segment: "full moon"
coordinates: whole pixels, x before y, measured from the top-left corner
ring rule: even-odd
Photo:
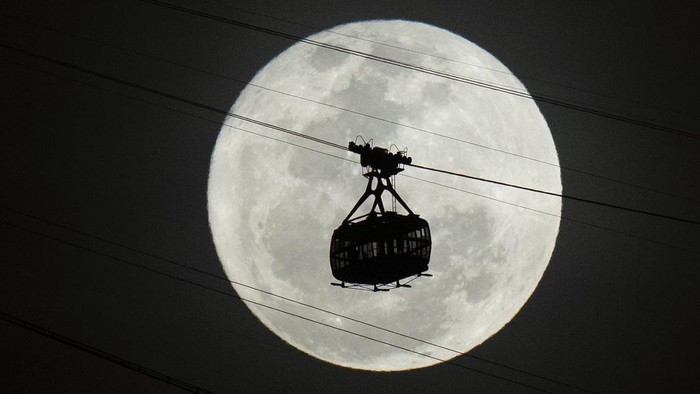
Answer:
[[[280,338],[313,357],[350,368],[391,371],[425,367],[447,360],[478,346],[510,322],[533,293],[551,258],[560,224],[562,199],[410,167],[396,177],[396,189],[412,210],[430,223],[433,242],[429,273],[434,277],[419,277],[411,285],[384,293],[335,288],[329,262],[330,237],[366,188],[357,155],[229,116],[220,131],[212,157],[208,186],[208,214],[215,247],[226,274],[253,314]],[[346,146],[358,136],[379,146],[406,148],[414,163],[561,194],[561,180],[557,152],[548,126],[534,100],[298,41],[264,66],[234,102],[231,113]],[[308,39],[527,93],[526,88],[496,57],[467,39],[435,26],[402,20],[378,20],[345,24],[309,37]],[[325,310],[314,309],[264,292],[271,293]]]

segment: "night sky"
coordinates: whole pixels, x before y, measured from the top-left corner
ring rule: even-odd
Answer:
[[[207,219],[207,180],[211,153],[225,116],[19,52],[26,51],[227,111],[246,82],[273,57],[294,43],[287,39],[138,1],[104,2],[6,1],[0,11],[0,106],[0,311],[161,373],[213,392],[263,391],[408,392],[538,392],[510,380],[556,393],[593,392],[691,392],[700,390],[699,325],[700,225],[564,200],[560,232],[552,259],[538,288],[517,316],[500,332],[454,363],[400,373],[356,371],[328,364],[300,352],[266,329],[236,296],[227,282],[202,273],[224,276],[212,242]],[[518,76],[531,93],[660,127],[652,128],[544,103],[538,104],[553,134],[561,162],[564,193],[700,222],[700,139],[679,132],[700,135],[697,100],[700,63],[698,9],[673,8],[666,2],[598,5],[495,1],[376,2],[240,2],[172,1],[190,8],[303,37],[349,21],[396,18],[425,22],[455,32],[492,53]],[[177,388],[0,319],[0,385],[5,392],[182,392]],[[327,270],[331,273],[327,261],[318,261],[318,270]]]

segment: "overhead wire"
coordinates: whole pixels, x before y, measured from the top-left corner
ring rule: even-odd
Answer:
[[[292,34],[236,20],[157,0],[134,0],[140,2],[147,3],[204,18],[259,32],[276,36],[298,42],[305,43],[378,62],[444,78],[454,81],[508,94],[581,112],[654,130],[683,137],[700,140],[700,135],[679,129],[608,112],[545,96],[531,94],[514,89],[462,76],[404,62],[315,40]]]
[[[32,25],[47,30],[57,32],[63,35],[74,37],[100,45],[135,54],[139,56],[170,64],[178,67],[228,80],[240,84],[309,102],[378,121],[439,137],[504,154],[567,171],[642,190],[674,198],[695,202],[700,202],[700,200],[663,191],[645,186],[582,170],[539,159],[478,143],[461,138],[410,125],[362,112],[308,98],[295,94],[271,88],[218,73],[172,61],[168,59],[132,49],[123,47],[88,37],[72,33],[66,31],[27,20],[3,14],[0,16],[14,21]]]
[[[305,134],[262,121],[234,113],[168,93],[160,90],[154,89],[122,79],[118,78],[73,64],[32,52],[0,42],[0,48],[4,48],[13,51],[67,68],[104,79],[113,82],[161,96],[216,113],[251,123],[305,139],[339,149],[348,150],[345,146],[338,144]]]
[[[553,216],[559,217],[565,220],[572,220],[579,223],[600,228],[609,231],[616,231],[614,230],[571,219],[531,208],[514,204],[501,200],[441,184],[412,176],[404,175],[410,178],[457,190],[463,192],[480,196],[518,207],[531,210]],[[101,241],[115,244],[114,242],[73,229],[38,217],[3,206],[2,208],[18,214],[34,218],[34,219],[46,222],[59,227],[101,240]],[[557,381],[540,375],[530,373],[513,367],[483,359],[471,355],[467,355],[495,365],[514,370],[514,371],[535,376],[545,380],[556,382],[560,384],[567,385],[566,383]],[[126,95],[127,98],[133,99],[157,106],[213,123],[219,123],[214,121],[178,110]],[[325,152],[312,149],[289,142],[290,141],[279,140],[272,138],[277,141],[290,144],[304,149],[308,149],[320,154],[328,155],[335,158],[355,163],[357,163],[346,158],[329,154]],[[127,246],[116,243],[120,246],[164,261],[164,259],[146,252],[136,250]],[[447,350],[456,351],[440,345],[421,340],[417,338],[412,338],[418,341],[424,342]],[[94,88],[106,90],[112,93],[119,94],[111,90],[88,84],[87,85]],[[620,232],[622,234],[638,238],[652,242],[657,242],[652,240],[646,239],[629,234]],[[239,282],[229,281],[232,283],[251,288],[250,286]],[[252,133],[270,139],[271,137],[256,133]],[[355,320],[347,316],[337,315],[350,320]],[[244,129],[233,127],[244,132],[250,132]],[[196,271],[200,271],[200,273],[209,274],[204,271],[193,269]],[[313,306],[306,305],[312,308],[322,310],[322,308],[317,308]],[[393,332],[397,335],[404,336],[401,333]],[[220,279],[227,280],[226,278],[220,277]],[[334,313],[330,311],[325,311],[328,313]],[[288,300],[294,303],[295,300]],[[673,247],[673,245],[665,245]],[[75,82],[79,82],[72,79]],[[186,267],[188,266],[180,265]],[[380,329],[379,327],[374,327]]]
[[[555,214],[512,203],[499,199],[431,181],[421,178],[400,173],[401,176],[484,198],[528,210],[559,218],[579,224],[650,242],[696,254],[698,252],[670,244],[642,237]],[[67,230],[146,255],[150,257],[175,264],[194,271],[209,275],[209,273],[165,259],[149,253],[68,227],[9,207],[0,205],[2,209],[56,226]],[[64,76],[60,76],[45,70],[38,70],[52,76],[61,78],[93,88],[106,91],[113,94],[175,112],[214,124],[219,127],[219,122],[173,108],[108,89]],[[283,143],[348,162],[357,164],[359,162],[311,148],[250,131],[245,129],[226,125],[226,127]],[[554,380],[541,375],[533,374],[521,369],[468,354],[465,356],[518,372],[561,384],[566,386],[567,383]],[[326,312],[334,314],[339,317],[365,324],[350,317],[310,305],[306,306]],[[459,351],[416,338],[411,339],[455,352]],[[256,290],[263,291],[237,281],[231,281],[226,278],[215,276],[223,280],[227,280],[231,283]],[[31,67],[21,63],[11,62],[21,66],[26,69]],[[406,335],[388,330],[388,331],[400,336]],[[375,328],[382,330],[384,329],[375,325]],[[297,304],[297,300],[288,300]],[[276,294],[269,292],[270,295],[277,296]]]
[[[335,35],[353,39],[424,56],[442,60],[475,68],[486,70],[490,72],[511,76],[519,79],[532,81],[570,90],[627,103],[642,107],[652,108],[675,114],[692,116],[696,115],[674,109],[630,99],[614,95],[606,94],[579,87],[556,82],[542,78],[512,72],[489,67],[434,54],[414,49],[399,45],[395,45],[350,34],[342,33],[315,25],[309,24],[250,10],[228,4],[223,4],[216,1],[208,0],[198,0],[201,2],[211,4],[223,8],[289,24],[311,29],[315,31],[323,31]],[[588,104],[592,107],[602,109],[602,107]]]
[[[126,86],[137,89],[217,113],[298,137],[302,138],[334,148],[345,151],[349,150],[346,146],[285,128],[218,108],[156,89],[148,87],[90,69],[56,59],[0,42],[0,47],[31,57],[113,82]],[[470,175],[462,173],[425,166],[414,164],[409,164],[414,167],[464,178],[486,182],[506,187],[514,188],[532,192],[606,207],[681,222],[699,225],[700,221],[673,216],[584,198],[546,191],[528,187]]]
[[[346,159],[338,156],[330,155],[344,160],[348,160]],[[315,152],[326,154],[325,152],[317,151]],[[282,142],[289,143],[288,141],[280,141]],[[301,146],[300,147],[307,149],[309,149],[305,147]],[[182,111],[177,111],[180,112]],[[207,120],[206,118],[205,120]],[[210,119],[209,121],[211,121]],[[245,131],[244,129],[243,131]],[[267,137],[266,135],[265,137]],[[419,177],[418,179],[420,179]],[[523,373],[525,373],[524,371]],[[546,379],[545,377],[544,379]]]
[[[530,211],[558,218],[562,220],[628,237],[689,253],[698,255],[700,252],[695,250],[626,232],[598,225],[569,217],[540,210],[460,188],[401,173],[400,176],[444,188],[471,195]],[[25,70],[29,69],[49,75],[53,77],[63,79],[94,89],[104,91],[108,93],[177,113],[215,125],[217,127],[210,130],[217,133],[221,126],[220,121],[210,119],[188,112],[120,92],[63,75],[59,75],[46,70],[36,68],[23,63],[16,62],[8,59],[0,59],[6,62],[18,65]],[[276,138],[239,127],[224,124],[224,127],[289,145],[312,152],[355,164],[359,164],[358,160],[353,160],[289,141]]]
[[[495,181],[487,180],[482,178],[474,177],[469,176],[464,174],[453,173],[448,171],[440,170],[432,168],[422,166],[414,165],[415,167],[424,169],[429,170],[436,171],[469,178],[479,180],[485,181],[489,181],[492,183],[496,183],[505,186],[509,186],[519,188],[525,190],[540,192],[547,194],[554,195],[554,194],[534,189],[527,188],[523,187],[520,187],[516,185],[511,185]],[[329,143],[329,141],[318,140],[310,139],[315,142],[322,143],[326,143],[326,145],[337,148],[338,147],[343,149],[347,149],[343,146],[338,144]],[[245,117],[239,119],[266,127],[270,128],[275,129],[274,127],[270,127],[270,125],[264,122],[258,123],[255,121],[250,122],[249,118],[245,119]],[[182,101],[205,109],[212,110],[215,112],[221,113],[223,112],[212,107],[200,105],[193,104],[190,102]],[[289,133],[299,137],[305,138],[309,136],[303,135],[297,135],[293,133]],[[129,85],[132,87],[136,87],[142,90],[142,87],[138,87],[135,85]],[[295,145],[305,149],[309,149],[309,148],[299,145]],[[338,156],[330,155],[332,156],[346,160],[348,160]],[[570,198],[570,197],[559,195],[559,197],[566,198]],[[319,153],[327,154],[327,153],[320,151],[315,151]],[[155,90],[147,90],[152,93],[155,93]],[[115,82],[119,81],[116,79],[109,79]],[[287,141],[277,140],[286,143],[291,143]],[[643,211],[637,213],[648,213]],[[270,138],[270,137],[262,135],[263,137]],[[561,382],[555,381],[554,382],[562,384]],[[286,132],[288,131],[279,130],[278,131]],[[606,206],[610,206],[612,205],[602,204]],[[232,115],[227,112],[226,115]],[[173,97],[168,97],[174,99],[178,100]],[[690,221],[692,223],[698,223],[694,222]],[[439,346],[438,344],[433,346]],[[538,377],[540,376],[534,375],[532,375]],[[96,75],[95,73],[91,75]],[[664,215],[660,217],[665,217]],[[521,373],[526,373],[525,371]],[[542,379],[547,379],[546,377]],[[444,349],[451,350],[446,348]],[[8,223],[2,223],[7,224]]]
[[[6,206],[0,206],[2,208],[8,211],[40,221],[89,237],[139,253],[146,256],[166,262],[203,274],[228,281],[230,283],[258,291],[279,298],[343,318],[365,325],[424,343],[457,353],[459,352],[450,348],[403,334],[398,332],[340,314],[286,297],[278,295],[272,292],[259,289],[241,282],[233,280],[199,269],[183,264],[122,244],[60,224],[40,217],[16,210]],[[466,354],[465,356],[515,371],[524,374],[583,391],[592,392],[592,391],[571,385],[567,383],[529,372],[504,364],[488,360],[474,355]],[[337,156],[332,156],[349,162],[350,160]],[[325,154],[325,152],[315,151],[318,153]],[[408,176],[412,178],[420,180],[422,179]],[[288,143],[286,140],[281,142]]]
[[[502,186],[526,191],[585,203],[641,214],[692,224],[700,225],[700,221],[692,219],[688,219],[639,209],[578,197],[566,194],[557,193],[528,187],[511,183],[494,180],[462,173],[440,169],[411,163],[407,164],[407,166],[440,173],[451,175],[468,179],[480,181]]]
[[[694,254],[700,254],[700,252],[695,250],[649,238],[575,219],[569,217],[540,210],[456,187],[401,173],[400,176],[444,188],[475,196],[519,208],[558,218],[562,220],[624,236]],[[217,133],[221,126],[220,121],[210,119],[181,110],[110,89],[92,84],[73,78],[51,72],[7,59],[0,60],[20,66],[25,70],[29,69],[58,78],[68,80],[74,83],[120,96],[130,100],[136,101],[210,123],[217,127],[210,130]],[[285,140],[279,139],[236,126],[224,125],[224,127],[289,145],[302,149],[351,163],[359,164],[358,160],[353,160]]]
[[[171,274],[106,253],[38,231],[6,221],[0,221],[0,225],[9,227],[54,241],[93,254],[136,268],[186,284],[222,295],[240,300],[253,305],[281,313],[296,318],[321,326],[404,351],[486,376],[507,382],[537,391],[554,394],[554,392],[526,383],[458,363],[449,359],[445,359],[425,353],[351,330],[336,326],[305,316],[234,294],[207,286],[200,283]]]
[[[4,311],[0,310],[0,319],[8,323],[76,349],[93,356],[131,370],[164,383],[192,393],[213,393],[203,388],[150,368],[133,362],[104,350],[51,330]]]
[[[632,238],[646,242],[655,244],[692,254],[700,255],[700,251],[691,249],[649,238],[614,229],[608,227],[602,226],[576,219],[566,216],[552,213],[518,204],[471,191],[413,176],[404,174],[398,174],[401,176],[456,191],[494,201],[515,207],[549,216],[558,218],[562,220],[597,229]]]
[[[489,364],[500,367],[522,374],[527,375],[553,383],[586,392],[590,391],[574,385],[539,374],[534,373],[506,364],[494,361],[467,353],[442,345],[368,322],[337,312],[301,301],[266,290],[223,276],[160,256],[153,253],[118,242],[59,223],[0,204],[0,209],[44,223],[86,237],[127,250],[185,269],[239,286],[273,297],[327,314],[354,322],[362,325],[444,350]]]
[[[213,107],[205,106],[204,108],[209,109]],[[152,93],[154,93],[154,90],[148,90]],[[136,87],[133,84],[129,86]],[[111,79],[109,80],[116,81],[114,80],[116,79]],[[336,144],[334,145],[339,146],[340,145]],[[219,111],[214,111],[217,112],[221,112]],[[201,105],[198,107],[202,107]],[[117,81],[119,81],[119,80],[115,80]],[[329,145],[332,146],[334,146],[333,145]],[[345,149],[344,146],[343,149]],[[169,97],[172,98],[174,97]],[[256,123],[259,124],[261,123]],[[315,141],[318,142],[320,141]],[[319,152],[322,153],[324,152]],[[95,75],[94,73],[93,75]],[[284,142],[286,142],[285,140]]]

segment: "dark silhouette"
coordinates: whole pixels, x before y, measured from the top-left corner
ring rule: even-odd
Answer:
[[[364,176],[368,179],[366,190],[339,227],[333,233],[330,248],[330,262],[333,276],[341,282],[332,284],[336,286],[369,289],[375,291],[387,291],[393,288],[410,287],[407,283],[401,284],[400,280],[411,277],[432,276],[423,272],[428,270],[431,248],[430,228],[427,221],[414,214],[392,186],[391,178],[403,170],[403,165],[411,163],[411,158],[403,151],[391,154],[386,148],[372,147],[367,143],[360,145],[350,141],[348,149],[359,154]],[[399,215],[394,208],[386,211],[381,197],[384,191],[389,192],[409,214]],[[375,197],[370,213],[353,217],[359,207],[371,196]]]

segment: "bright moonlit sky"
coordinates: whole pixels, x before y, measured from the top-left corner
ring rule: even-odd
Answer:
[[[206,196],[209,161],[223,116],[0,49],[2,113],[0,131],[0,205],[222,276],[207,223]],[[349,370],[309,357],[272,335],[237,299],[176,281],[6,225],[0,225],[0,310],[145,366],[215,392],[333,390],[464,392],[535,392],[521,386],[446,364],[418,370],[391,374]],[[597,392],[661,391],[698,391],[698,333],[699,226],[564,201],[563,216],[693,251],[689,252],[563,219],[553,258],[532,298],[504,329],[469,354]],[[489,51],[519,76],[530,92],[700,134],[697,115],[698,9],[668,8],[668,3],[589,6],[560,5],[556,2],[523,5],[518,2],[347,2],[301,2],[238,4],[251,14],[197,0],[186,6],[301,36],[350,21],[383,18],[401,18],[429,23],[455,32]],[[289,40],[142,3],[23,1],[3,4],[1,13],[27,21],[1,19],[1,42],[227,110],[243,87],[237,82],[39,27],[31,22],[240,80],[250,80],[257,70],[292,44]],[[563,170],[564,193],[699,220],[700,141],[546,104],[538,104],[553,134],[562,166],[628,182],[688,199],[681,199]],[[7,392],[179,392],[171,386],[0,321],[0,381]],[[0,220],[232,294],[227,283],[0,208]],[[462,355],[454,360],[462,365],[556,392],[576,392],[572,389]],[[207,122],[161,106],[212,120]],[[319,270],[328,270],[328,261],[319,261]]]

